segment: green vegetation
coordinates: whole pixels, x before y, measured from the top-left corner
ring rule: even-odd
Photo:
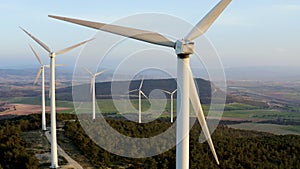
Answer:
[[[271,133],[281,135],[285,135],[289,134],[300,135],[300,132],[298,131],[297,130],[297,126],[273,124],[259,123],[239,123],[241,124],[236,124],[228,125],[231,127],[236,129],[247,130],[249,131],[250,130],[258,131]]]
[[[241,110],[249,110],[258,109],[260,108],[256,106],[246,105],[248,104],[236,103],[228,103],[230,104],[226,104],[224,110],[225,111]]]
[[[267,119],[271,119],[284,118],[288,119],[299,120],[300,118],[300,113],[291,112],[287,111],[274,110],[262,109],[256,109],[252,110],[238,110],[224,111],[223,116],[226,117],[246,118],[252,118]]]
[[[20,97],[6,98],[5,101],[9,103],[23,104],[40,105],[41,105],[41,96],[36,96],[38,97]],[[73,102],[71,101],[65,101],[60,100],[56,101],[56,103],[57,108],[58,107],[62,107],[73,108]],[[50,101],[47,97],[46,100],[46,105],[50,105]]]
[[[115,104],[126,106],[128,106],[126,101],[126,104],[124,100],[115,100],[115,103],[113,100],[109,99],[104,99],[106,100],[100,99],[102,100],[97,100],[97,103],[101,112],[108,113],[113,113],[118,112],[118,111],[115,106]],[[141,100],[142,111],[147,111],[150,107],[150,103],[148,100],[144,99]],[[139,102],[138,99],[131,99],[130,102],[135,109],[138,110],[138,106]],[[170,110],[170,101],[168,100],[166,105],[165,110],[168,111]],[[176,99],[174,102],[174,111],[176,111]],[[126,107],[123,108],[126,109]]]
[[[296,126],[290,126],[286,127],[286,130],[292,131],[293,132],[300,133],[300,125]]]
[[[27,117],[24,119],[18,119],[6,121],[1,121],[0,132],[0,154],[1,158],[0,163],[0,168],[9,169],[24,169],[28,168],[32,169],[36,169],[40,166],[38,166],[38,162],[34,155],[27,152],[26,149],[24,140],[22,138],[22,131],[30,130],[35,129],[40,126],[40,123],[38,122],[40,117],[36,116],[29,116],[31,117]]]
[[[300,166],[300,162],[297,155],[300,153],[300,136],[291,136],[293,135],[279,136],[265,133],[232,129],[225,126],[220,126],[215,132],[212,137],[220,160],[220,166],[217,166],[207,143],[202,144],[198,142],[199,135],[201,130],[199,125],[195,124],[190,133],[190,168],[291,168],[295,166]],[[85,134],[78,121],[74,122],[66,122],[65,131],[65,135],[72,139],[79,148],[92,163],[96,165],[97,168],[103,168],[107,167],[116,168],[127,166],[126,168],[175,168],[175,148],[172,149],[160,155],[148,158],[136,159],[120,157],[110,153],[99,147]],[[171,124],[163,120],[159,120],[148,124],[138,125],[136,123],[122,120],[117,120],[107,119],[111,126],[123,134],[134,137],[147,137],[153,134],[162,133]]]
[[[73,108],[74,106],[73,107],[73,102],[69,101],[56,101],[56,106],[59,107]],[[50,105],[50,104],[51,103],[47,104]]]
[[[10,103],[28,104],[36,105],[40,105],[41,103],[41,96],[37,96],[35,97],[17,97],[5,98],[5,102],[6,101]]]

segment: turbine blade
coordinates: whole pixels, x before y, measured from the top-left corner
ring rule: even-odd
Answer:
[[[150,43],[164,46],[173,48],[175,45],[175,43],[169,40],[169,39],[158,33],[149,31],[132,28],[125,27],[121,26],[107,24],[96,22],[82,20],[58,16],[48,15],[49,17],[64,21],[70,22],[73,23],[92,28],[101,30],[107,32],[123,36],[142,41]]]
[[[172,93],[166,90],[162,90],[163,92],[168,94],[172,94]]]
[[[127,93],[127,94],[132,93],[139,90],[140,89],[134,89],[136,90],[132,90],[128,92]]]
[[[43,64],[43,62],[41,60],[39,56],[30,44],[29,45],[34,54],[38,60],[38,61],[42,66]]]
[[[49,68],[50,68],[50,65],[44,65],[44,67]]]
[[[86,67],[82,67],[83,69],[91,75],[93,76],[94,74],[88,69]]]
[[[223,11],[228,5],[231,1],[232,0],[221,0],[204,18],[199,22],[198,23],[189,33],[184,39],[188,41],[191,41],[195,39],[205,33],[213,23]]]
[[[42,71],[42,67],[41,67],[38,72],[34,82],[34,84],[36,84],[39,78]]]
[[[143,83],[144,79],[143,78],[140,84],[139,89],[140,90],[141,90]]]
[[[84,44],[90,41],[94,40],[94,38],[87,40],[72,46],[61,50],[57,52],[55,52],[56,55],[63,54],[71,50]]]
[[[142,90],[140,90],[141,93],[148,101],[149,99]]]
[[[190,99],[195,112],[198,118],[198,120],[202,128],[202,130],[206,138],[210,148],[217,163],[218,165],[219,163],[219,161],[215,150],[214,147],[210,134],[205,118],[198,94],[193,77],[191,70],[189,70],[190,88]]]
[[[95,73],[95,77],[98,76],[107,71],[108,70],[105,70]]]
[[[51,53],[51,52],[50,48],[41,41],[35,37],[31,34],[21,27],[18,27],[21,29],[29,36],[35,41],[39,44],[47,51],[50,53]]]
[[[173,93],[177,92],[177,89],[176,89],[170,94],[175,94]]]

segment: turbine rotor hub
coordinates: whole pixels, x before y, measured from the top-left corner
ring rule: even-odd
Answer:
[[[194,53],[194,42],[183,40],[177,40],[175,44],[175,50],[177,55],[189,55]]]
[[[55,52],[51,52],[50,54],[49,52],[49,57],[52,58],[54,58],[56,56]]]

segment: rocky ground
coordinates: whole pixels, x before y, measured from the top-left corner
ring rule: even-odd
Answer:
[[[35,131],[31,131],[25,132],[23,133],[23,137],[26,142],[26,144],[27,150],[31,153],[35,154],[36,158],[39,160],[40,168],[44,169],[48,169],[51,165],[50,156],[50,145],[48,141],[44,132],[40,130],[33,130]],[[65,152],[68,156],[77,162],[85,169],[91,169],[95,168],[93,166],[86,157],[82,155],[82,153],[78,149],[72,142],[72,141],[67,138],[63,135],[63,131],[60,130],[57,132],[58,136],[58,144]],[[68,158],[63,157],[59,152],[59,165],[61,169],[71,169],[76,168],[71,164],[69,164],[67,160]]]

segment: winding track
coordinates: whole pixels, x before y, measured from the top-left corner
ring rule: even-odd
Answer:
[[[68,167],[71,166],[76,169],[83,169],[83,167],[69,156],[58,144],[58,154],[64,157],[68,162]],[[50,132],[48,131],[46,131],[45,134],[48,141],[50,142]]]

